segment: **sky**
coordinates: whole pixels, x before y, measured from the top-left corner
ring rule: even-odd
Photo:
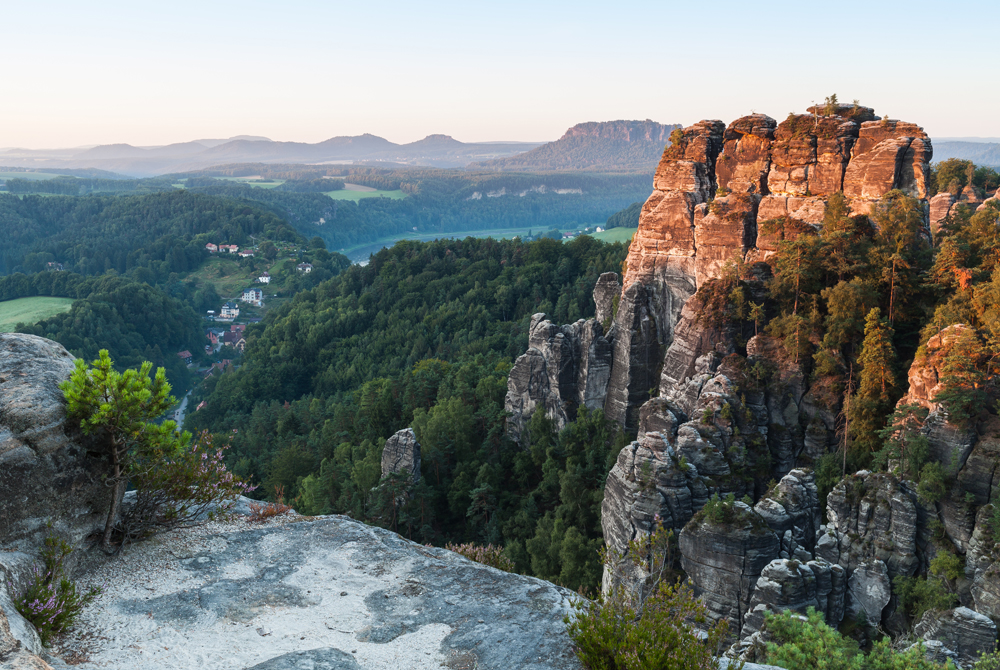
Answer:
[[[952,2],[729,2],[617,1],[394,2],[175,0],[169,3],[43,1],[0,4],[0,147],[50,148],[113,143],[148,145],[249,134],[278,140],[316,142],[335,136],[372,133],[403,144],[439,132],[463,141],[552,141],[577,122],[641,118],[686,125],[705,118],[733,119],[756,110],[780,119],[832,93],[874,107],[877,113],[921,124],[931,136],[1000,136],[1000,93],[995,32],[1000,21],[1000,2],[959,0]]]

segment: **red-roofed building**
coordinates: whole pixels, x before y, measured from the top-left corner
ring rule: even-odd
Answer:
[[[177,356],[183,360],[186,364],[190,365],[193,360],[193,356],[190,351],[185,350],[178,353]]]

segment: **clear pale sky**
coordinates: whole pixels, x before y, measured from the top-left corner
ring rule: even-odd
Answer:
[[[97,0],[87,3],[61,1],[3,2],[0,18],[0,147],[61,147],[118,142],[146,145],[246,134],[306,142],[370,132],[400,143],[443,132],[464,141],[557,139],[570,125],[591,120],[642,119],[688,124],[703,118],[730,120],[755,109],[780,119],[831,93],[875,107],[876,113],[919,123],[933,136],[1000,136],[1000,68],[996,57],[1000,4],[997,0],[941,2],[728,2],[586,2],[464,2],[187,0],[153,3]]]

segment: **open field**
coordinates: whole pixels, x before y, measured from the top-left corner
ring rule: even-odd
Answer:
[[[621,242],[628,244],[631,240],[637,229],[635,228],[628,228],[618,227],[598,233],[591,234],[591,236],[604,242],[612,243]]]
[[[374,197],[387,197],[393,199],[403,199],[407,195],[400,190],[387,191],[371,190],[365,191],[348,189],[333,191],[324,193],[331,198],[337,200],[351,200],[356,202],[360,199]]]
[[[32,324],[57,314],[67,312],[74,301],[68,298],[40,296],[16,299],[0,302],[0,332],[13,332],[18,323],[27,323]]]
[[[61,176],[55,174],[31,172],[0,172],[0,180],[15,179],[20,179],[36,181],[52,179]]]

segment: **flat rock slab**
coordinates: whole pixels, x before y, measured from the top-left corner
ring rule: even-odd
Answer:
[[[324,517],[254,527],[243,521],[172,533],[131,547],[124,554],[101,565],[81,580],[84,585],[104,585],[105,593],[85,610],[63,652],[78,649],[90,657],[78,669],[164,670],[189,668],[248,670],[419,668],[580,668],[564,629],[573,593],[540,580],[499,571],[468,560],[452,552],[412,543],[395,534],[342,517]]]

